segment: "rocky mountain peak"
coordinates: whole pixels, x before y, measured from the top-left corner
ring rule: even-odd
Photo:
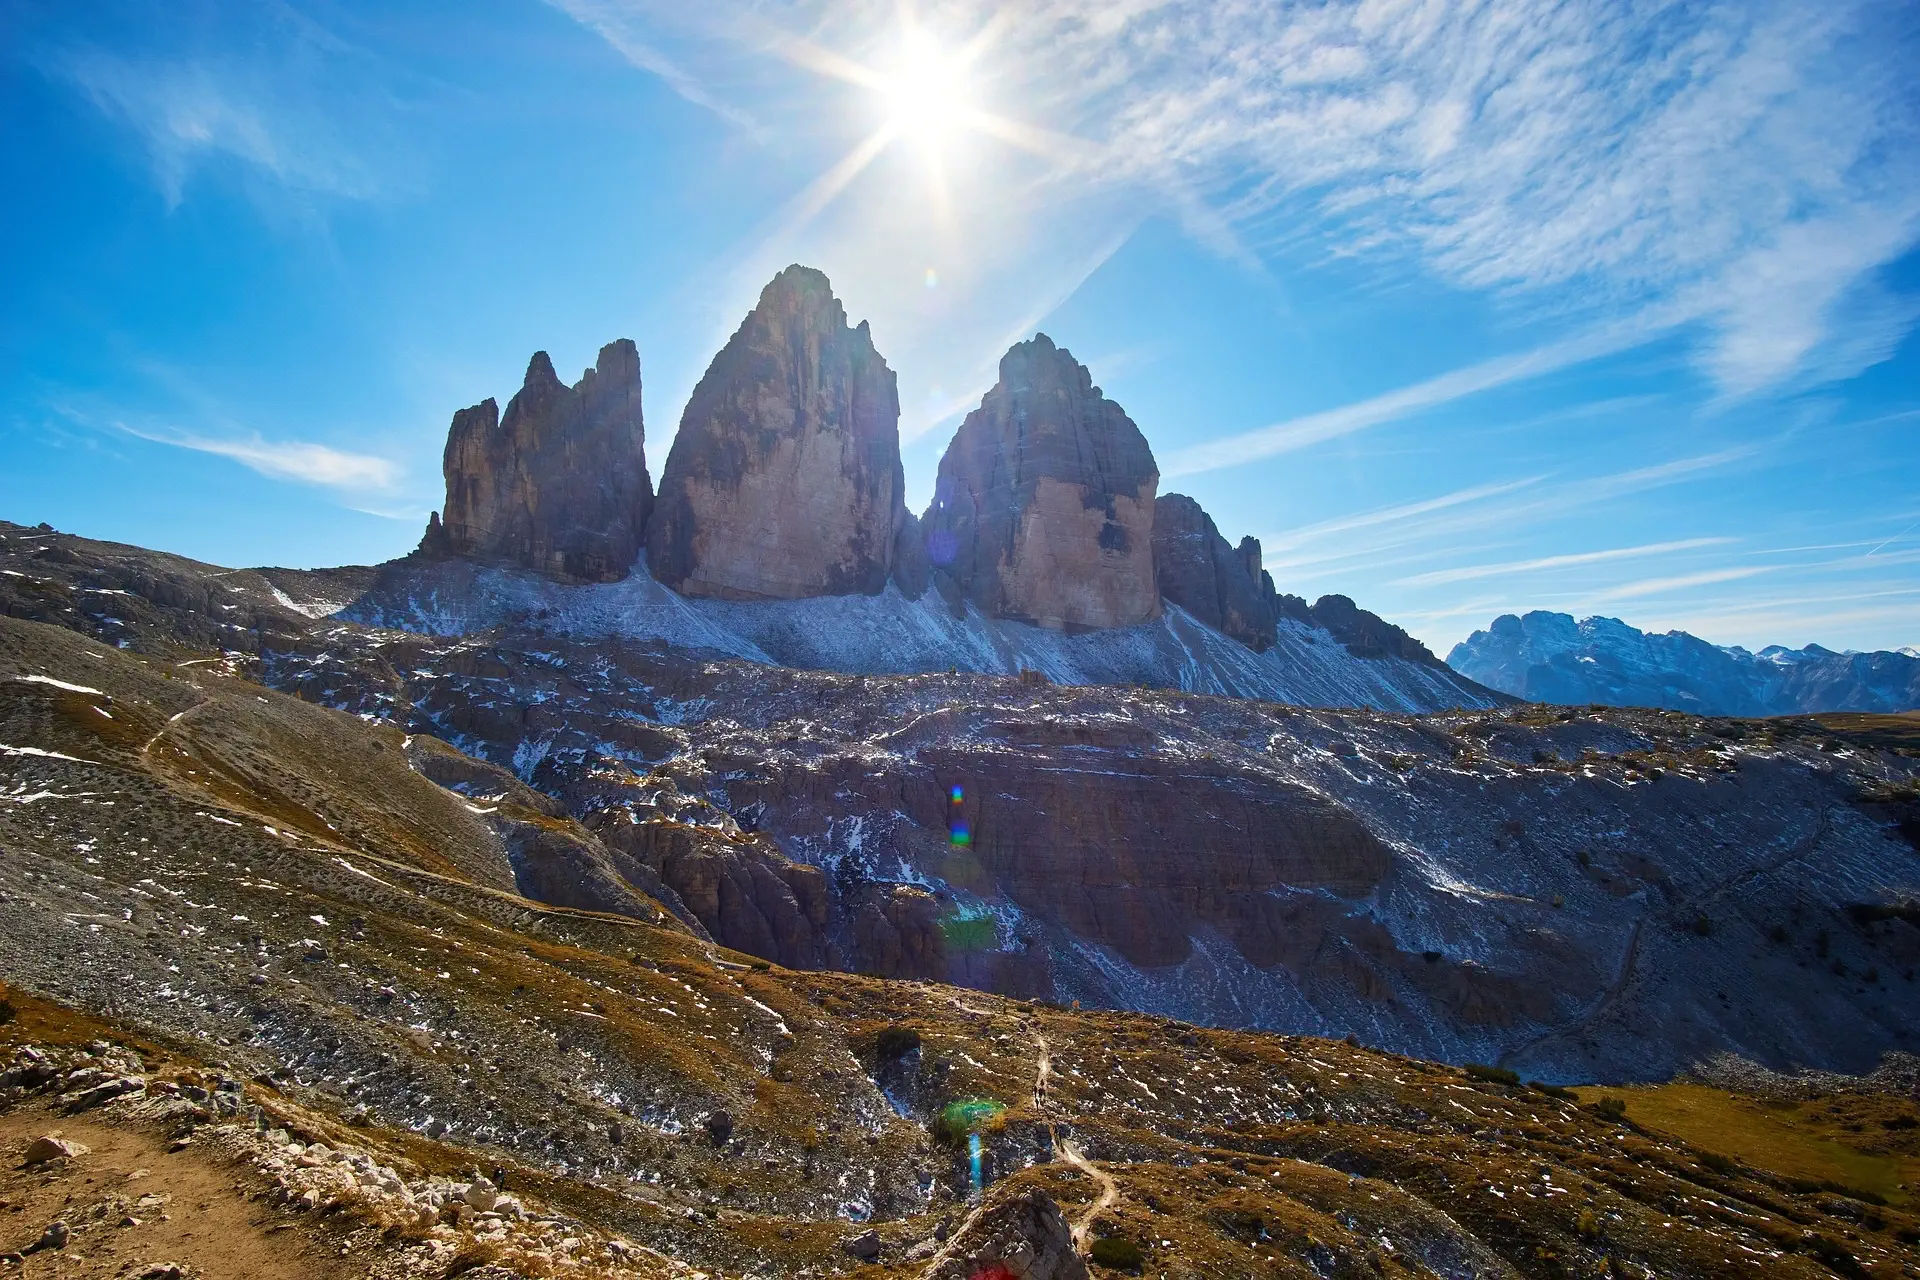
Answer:
[[[1686,632],[1648,633],[1615,618],[1534,611],[1521,616],[1502,615],[1453,649],[1447,661],[1457,671],[1498,690],[1535,701],[1650,706],[1720,715],[1773,716],[1841,711],[1900,712],[1920,704],[1920,661],[1904,652],[1838,653],[1815,644],[1796,650],[1770,645],[1755,653],[1739,647],[1721,647]]]
[[[639,357],[633,341],[622,338],[602,348],[595,365],[570,389],[559,378],[546,351],[533,354],[521,390],[510,400],[503,420],[493,398],[454,414],[443,459],[446,493],[444,520],[430,527],[422,549],[526,566],[560,578],[607,582],[624,577],[636,558],[653,499],[645,458]]]
[[[1078,630],[1135,625],[1159,616],[1152,546],[1154,499],[1159,477],[1149,444],[1131,418],[1093,384],[1090,372],[1043,333],[1010,349],[1000,363],[1000,380],[965,419],[940,463],[934,502],[922,522],[936,581],[954,598],[971,600],[989,615],[1024,620],[1055,629]]]
[[[1237,548],[1228,543],[1196,500],[1180,493],[1160,496],[1155,502],[1152,541],[1155,570],[1161,595],[1208,625],[1260,652],[1275,641],[1277,614],[1271,584],[1261,569],[1261,547],[1256,538],[1245,537]]]
[[[648,542],[651,570],[660,581],[683,594],[749,601],[879,592],[885,588],[906,514],[898,438],[898,399],[895,375],[875,348],[866,322],[852,328],[824,273],[795,264],[776,276],[694,389],[666,466]]]

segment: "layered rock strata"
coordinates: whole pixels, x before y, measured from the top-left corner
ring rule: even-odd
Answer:
[[[985,613],[1056,629],[1079,630],[1132,626],[1160,616],[1151,537],[1158,472],[1148,442],[1124,411],[1094,386],[1087,368],[1043,334],[1013,347],[1001,360],[999,381],[961,425],[939,466],[935,500],[922,521],[928,554],[936,578],[955,600],[970,600]]]
[[[881,592],[891,575],[905,514],[895,375],[874,348],[866,321],[852,329],[824,274],[794,265],[779,274],[708,369],[691,396],[664,471],[648,541],[650,567],[660,581],[685,595],[737,600],[786,599]]]
[[[524,566],[564,579],[611,581],[626,577],[639,552],[654,498],[645,459],[639,357],[633,341],[622,339],[603,347],[594,366],[571,389],[560,381],[546,352],[533,355],[522,388],[509,402],[503,419],[493,398],[455,414],[443,458],[446,493],[444,518],[431,523],[422,549]]]
[[[1245,537],[1237,548],[1229,544],[1200,505],[1187,495],[1167,494],[1155,500],[1152,542],[1155,573],[1162,597],[1184,609],[1199,620],[1260,652],[1274,643],[1277,614],[1272,585],[1261,567],[1261,548],[1257,539]]]

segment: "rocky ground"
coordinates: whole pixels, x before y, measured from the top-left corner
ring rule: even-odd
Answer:
[[[52,534],[14,532],[0,577],[6,610],[92,634],[200,679],[243,675],[377,724],[398,770],[367,779],[367,794],[460,791],[467,806],[417,805],[470,845],[491,841],[486,883],[551,903],[680,922],[691,935],[795,968],[835,968],[1230,1025],[1313,1031],[1428,1057],[1489,1061],[1558,1082],[1660,1078],[1728,1049],[1771,1066],[1866,1070],[1920,1026],[1914,794],[1919,739],[1907,719],[1735,722],[1653,711],[1528,707],[1418,717],[962,674],[864,678],[713,659],[672,646],[571,640],[530,630],[441,638],[315,618],[366,575],[228,571]],[[324,839],[383,820],[355,813],[307,828]],[[154,697],[161,720],[188,706],[173,685]]]
[[[4,1195],[28,1274],[133,1274],[166,1263],[189,1275],[985,1275],[1004,1262],[1033,1277],[1139,1273],[1169,1276],[1911,1274],[1916,1224],[1905,1200],[1795,1180],[1707,1153],[1556,1091],[1328,1039],[1256,1034],[913,981],[794,969],[720,946],[677,891],[652,896],[625,877],[622,912],[584,911],[525,898],[517,888],[561,867],[569,884],[619,862],[619,847],[510,774],[379,719],[330,710],[229,674],[256,661],[122,651],[40,623],[0,623],[0,971],[7,976],[3,1141],[18,1154]],[[27,1166],[28,1145],[47,1135],[91,1148]],[[955,1103],[977,1117],[980,1195]],[[787,699],[817,696],[811,678],[788,674]],[[720,806],[680,791],[690,820]],[[794,706],[765,703],[769,724],[790,723]]]

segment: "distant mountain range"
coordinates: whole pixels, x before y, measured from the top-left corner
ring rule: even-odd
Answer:
[[[1446,660],[1453,669],[1479,683],[1520,698],[1547,703],[1646,706],[1725,716],[1769,716],[1841,711],[1889,713],[1920,708],[1920,650],[1838,653],[1814,644],[1797,650],[1772,645],[1756,653],[1740,647],[1719,647],[1686,632],[1645,633],[1616,619],[1534,611],[1522,616],[1504,615],[1454,648]]]

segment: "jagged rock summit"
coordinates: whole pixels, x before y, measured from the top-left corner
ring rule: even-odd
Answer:
[[[1158,471],[1145,435],[1077,360],[1043,333],[1011,347],[1001,360],[999,381],[958,429],[941,462],[934,501],[920,519],[905,509],[895,375],[875,348],[866,322],[852,327],[825,274],[797,264],[777,274],[709,367],[689,401],[655,496],[645,463],[638,355],[631,341],[612,342],[576,387],[564,387],[540,352],[502,418],[492,400],[456,414],[446,447],[446,517],[431,520],[419,553],[379,568],[345,605],[358,620],[449,635],[538,617],[555,631],[666,639],[759,661],[846,672],[1033,671],[1066,684],[1143,683],[1294,702],[1424,709],[1494,705],[1500,699],[1441,666],[1417,641],[1339,596],[1308,603],[1277,592],[1253,537],[1231,546],[1193,498],[1157,495]]]
[[[1161,613],[1152,546],[1157,467],[1146,439],[1125,412],[1093,385],[1089,371],[1043,333],[1010,349],[1001,360],[999,380],[962,424],[940,463],[934,500],[922,522],[934,579],[956,599],[972,600],[986,614],[1069,631],[1124,627],[1154,620]]]
[[[1183,494],[1167,494],[1155,500],[1152,542],[1155,573],[1162,596],[1208,625],[1260,652],[1273,645],[1279,608],[1271,579],[1261,567],[1261,544],[1253,537],[1244,537],[1237,548],[1229,544],[1197,501]]]
[[[708,369],[691,397],[667,462],[647,543],[653,576],[682,594],[741,601],[880,593],[892,573],[900,532],[907,523],[898,436],[899,409],[895,375],[875,349],[866,321],[852,328],[824,273],[798,265],[782,270]]]
[[[622,338],[601,348],[596,364],[571,389],[560,381],[546,352],[533,355],[521,390],[510,400],[503,420],[492,398],[454,415],[443,459],[446,493],[445,518],[431,520],[422,549],[527,567],[560,578],[609,582],[626,576],[638,555],[654,497],[645,460],[639,355],[633,341]]]
[[[1353,600],[1343,595],[1325,595],[1315,602],[1310,611],[1312,620],[1340,640],[1355,657],[1366,658],[1395,657],[1430,665],[1439,665],[1439,660],[1426,646],[1399,627],[1387,622],[1374,613],[1359,608]]]

